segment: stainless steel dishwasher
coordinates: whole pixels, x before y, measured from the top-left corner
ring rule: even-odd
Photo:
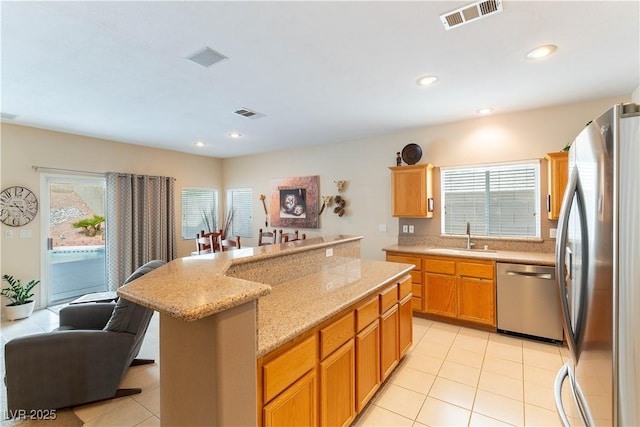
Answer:
[[[549,341],[562,342],[563,338],[562,315],[555,277],[555,271],[554,267],[501,263],[497,263],[497,327],[499,332],[520,334]]]

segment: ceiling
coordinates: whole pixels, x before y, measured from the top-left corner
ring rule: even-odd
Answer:
[[[222,158],[281,150],[291,147],[348,141],[430,125],[473,118],[478,107],[493,106],[496,114],[631,93],[640,85],[640,1],[525,1],[503,0],[503,11],[446,31],[438,16],[471,2],[446,1],[382,2],[345,1],[289,2],[89,2],[1,2],[1,110],[7,122]],[[207,68],[185,59],[207,46],[229,58]],[[542,44],[557,44],[557,53],[540,61],[526,60],[525,53]],[[417,86],[416,79],[428,73],[440,77],[431,87]],[[244,107],[265,116],[253,120],[233,113]],[[242,138],[230,139],[229,132],[241,132]]]

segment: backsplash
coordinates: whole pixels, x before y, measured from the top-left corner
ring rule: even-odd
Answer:
[[[555,250],[555,240],[534,241],[520,240],[492,239],[488,239],[476,238],[472,236],[471,241],[475,244],[474,248],[484,248],[486,245],[489,250],[497,250],[527,252],[553,253]],[[462,249],[466,247],[466,236],[456,237],[450,237],[426,235],[414,235],[400,234],[398,238],[398,245],[403,246],[421,246],[451,248],[458,248]]]

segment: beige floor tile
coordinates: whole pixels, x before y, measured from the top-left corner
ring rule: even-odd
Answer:
[[[555,410],[556,405],[555,404],[554,391],[553,387],[545,386],[536,383],[524,382],[524,400],[525,402],[533,405],[551,410]]]
[[[156,415],[160,413],[160,387],[158,387],[139,394],[131,397],[143,406],[152,413]]]
[[[561,368],[564,363],[558,348],[555,352],[549,352],[546,350],[523,348],[523,364],[528,365],[535,366],[540,368],[557,371]]]
[[[416,344],[423,338],[424,334],[428,331],[429,327],[417,325],[414,322],[412,334],[413,332],[413,343]]]
[[[525,339],[521,342],[523,342],[523,350],[534,350],[553,354],[557,354],[561,352],[562,346],[557,344],[549,343],[541,341],[537,341]]]
[[[480,376],[480,369],[475,368],[451,361],[445,359],[445,360],[438,374],[438,376],[471,386],[476,387]]]
[[[73,408],[74,414],[85,423],[97,418],[102,414],[112,412],[118,408],[123,401],[132,399],[129,397],[123,397],[123,398],[101,401],[77,406]],[[151,412],[149,416],[153,415]]]
[[[420,423],[416,421],[416,422],[413,423],[413,427],[429,427],[424,424]]]
[[[523,357],[521,342],[519,346],[514,341],[506,342],[501,342],[489,340],[486,352],[486,357],[497,358],[522,363]]]
[[[509,377],[486,371],[482,371],[480,378],[478,388],[487,391],[514,399],[523,401],[523,382]]]
[[[551,370],[540,368],[536,366],[526,364],[523,366],[524,376],[524,381],[526,382],[538,384],[547,387],[553,387],[558,370]]]
[[[447,323],[439,322],[433,322],[431,329],[434,330],[439,330],[449,332],[456,334],[460,331],[460,326],[455,325]]]
[[[414,420],[418,413],[427,395],[392,384],[388,384],[380,393],[376,400],[375,405],[388,410],[405,417]]]
[[[118,426],[122,427],[129,426],[134,426],[148,419],[154,415],[141,405],[132,399],[125,399],[116,406],[112,410],[101,413],[100,415],[84,423],[85,426]]]
[[[440,400],[428,396],[416,420],[418,422],[424,425],[431,426],[463,426],[467,425],[470,415],[470,411]]]
[[[545,408],[538,407],[530,404],[525,404],[525,426],[536,426],[545,427],[558,426],[562,426],[558,413],[554,410],[550,410]]]
[[[524,407],[523,402],[483,390],[478,389],[473,409],[473,411],[492,418],[495,418],[506,423],[516,425],[523,425],[524,421]]]
[[[159,417],[155,416],[153,416],[136,425],[136,427],[160,427],[161,425]]]
[[[450,349],[450,344],[445,344],[435,343],[424,339],[417,343],[414,348],[416,353],[425,354],[437,358],[444,359],[447,355]]]
[[[437,375],[444,360],[440,358],[433,357],[428,355],[418,353],[416,348],[416,350],[407,356],[407,360],[405,366],[425,372],[435,375]]]
[[[469,427],[481,427],[504,426],[510,426],[510,424],[500,421],[494,418],[491,418],[473,411],[469,423]]]
[[[437,377],[433,384],[429,393],[429,396],[455,405],[466,409],[470,409],[473,407],[474,399],[476,392],[476,388],[441,377]]]
[[[455,339],[452,345],[452,349],[460,349],[483,354],[486,350],[488,344],[488,340],[486,339],[458,334]]]
[[[435,375],[431,374],[408,367],[402,367],[397,370],[397,374],[392,378],[391,383],[425,395],[427,395],[436,377]]]
[[[372,405],[367,408],[366,412],[356,419],[353,426],[373,427],[377,426],[384,427],[409,427],[413,425],[413,420],[402,416],[390,411],[375,405]]]
[[[482,368],[483,371],[492,372],[518,380],[523,381],[523,367],[522,363],[507,360],[503,359],[496,355],[492,356],[486,354]]]
[[[413,319],[413,324],[416,325],[424,326],[430,328],[434,323],[434,321],[424,318],[418,316],[414,316]]]
[[[488,342],[489,336],[491,333],[486,331],[470,328],[464,327],[460,327],[458,334],[460,336],[471,337],[481,339]]]
[[[160,371],[158,363],[154,364],[136,366],[129,368],[120,384],[120,388],[140,388],[144,391],[156,388],[160,386]]]
[[[481,369],[483,364],[484,356],[484,351],[479,353],[477,352],[467,350],[460,348],[455,348],[455,341],[453,345],[449,351],[446,356],[445,361],[449,361],[472,367],[477,369]]]
[[[445,345],[451,345],[456,337],[457,333],[449,330],[444,330],[435,328],[435,324],[426,332],[422,340]]]

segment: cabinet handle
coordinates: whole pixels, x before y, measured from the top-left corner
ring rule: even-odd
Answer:
[[[551,212],[551,196],[549,193],[547,196],[547,212]]]

